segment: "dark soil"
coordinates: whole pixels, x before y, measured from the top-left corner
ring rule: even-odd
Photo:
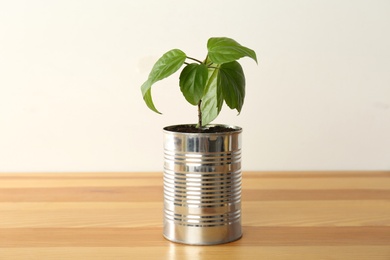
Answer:
[[[239,130],[228,126],[220,125],[214,125],[208,126],[201,128],[197,128],[196,125],[192,125],[186,124],[188,125],[177,125],[165,127],[164,130],[175,132],[188,133],[220,133],[233,132]]]

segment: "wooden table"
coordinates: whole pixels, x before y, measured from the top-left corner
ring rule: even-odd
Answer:
[[[390,260],[390,172],[244,172],[243,193],[243,225],[244,235],[241,240],[227,244],[215,246],[187,246],[169,242],[162,237],[162,173],[52,173],[0,174],[0,259],[186,259],[300,259],[362,259],[366,260],[381,259]]]

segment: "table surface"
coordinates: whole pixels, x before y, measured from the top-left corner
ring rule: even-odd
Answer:
[[[286,259],[290,260],[315,259],[390,259],[390,172],[366,172],[243,172],[243,239],[227,244],[214,246],[189,246],[173,243],[164,239],[162,235],[162,173],[0,173],[0,259],[236,259]]]

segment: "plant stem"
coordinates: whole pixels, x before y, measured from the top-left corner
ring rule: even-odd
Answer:
[[[187,56],[188,59],[195,61],[201,64],[204,63],[200,61],[200,60],[190,57]]]
[[[207,63],[208,58],[208,54],[207,53],[204,63]]]
[[[201,106],[202,100],[200,100],[198,104],[198,126],[200,130],[203,126],[202,125],[202,115]]]

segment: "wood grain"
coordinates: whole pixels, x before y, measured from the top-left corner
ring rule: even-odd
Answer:
[[[350,172],[243,172],[243,223],[244,235],[242,239],[232,243],[215,246],[189,246],[172,243],[162,238],[162,173],[0,173],[0,259],[293,259],[390,259],[390,172]]]

